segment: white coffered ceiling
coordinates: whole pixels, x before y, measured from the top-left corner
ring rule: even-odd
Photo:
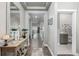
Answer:
[[[49,6],[50,6],[51,2],[20,2],[20,3],[24,9],[25,10],[48,10]],[[11,8],[11,10],[18,10],[18,9],[14,4],[12,1],[10,4]]]
[[[49,6],[50,6],[51,2],[20,2],[24,9],[27,10],[48,10]]]
[[[40,10],[38,11],[42,10],[43,11],[47,11],[49,9],[51,2],[20,2],[20,3],[24,9],[25,10]],[[32,25],[35,26],[42,25],[44,22],[44,13],[29,13],[31,21],[32,21]],[[17,10],[17,8],[12,2],[11,5],[11,10]]]
[[[47,4],[44,2],[26,2],[27,6],[36,6],[43,7]]]
[[[19,10],[13,2],[10,2],[10,10]]]

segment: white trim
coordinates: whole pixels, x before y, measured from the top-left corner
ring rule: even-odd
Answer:
[[[32,11],[26,10],[28,11],[24,11],[27,12],[28,14],[31,13],[47,13],[47,11]]]
[[[17,7],[13,6],[11,6],[10,9],[17,9]]]
[[[27,9],[46,9],[46,7],[27,7]]]
[[[14,10],[10,11],[10,13],[20,13],[20,11],[17,11]]]
[[[44,46],[48,47],[49,50],[52,56],[54,56],[54,54],[51,49],[47,44],[44,44]]]
[[[43,46],[49,46],[47,44],[43,43]]]
[[[79,52],[78,54],[77,52],[75,56],[79,56]]]
[[[70,13],[77,11],[74,9],[60,9],[56,11],[60,13],[63,12],[69,12],[67,13],[71,12]]]
[[[57,10],[57,16],[58,16],[58,13],[72,13],[72,52],[74,55],[76,55],[76,10],[73,9],[60,9],[60,10]],[[58,17],[57,17],[57,23],[58,23]],[[57,28],[58,28],[58,25],[57,25]],[[58,32],[57,32],[57,35],[58,35]],[[59,38],[56,39],[58,40]],[[56,42],[58,44],[58,42]],[[58,29],[57,30],[58,31]],[[59,36],[58,37],[59,37]]]
[[[76,55],[76,11],[73,11],[73,13],[72,18],[73,16],[72,21],[72,53]]]
[[[16,7],[20,10],[24,10],[24,9],[20,3],[21,2],[16,3],[18,2],[13,2]]]
[[[54,55],[54,54],[50,48],[51,47],[47,46],[49,50],[52,55],[53,57]]]

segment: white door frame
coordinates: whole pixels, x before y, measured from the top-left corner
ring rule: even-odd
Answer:
[[[72,54],[76,55],[76,10],[72,10],[72,9],[69,10],[69,9],[64,9],[64,10],[57,10],[57,18],[58,18],[58,13],[72,13]],[[58,19],[57,19],[57,36],[58,37],[57,40],[59,39],[59,33],[58,33]],[[56,41],[56,44],[58,44],[58,42]],[[57,47],[56,47],[57,48]],[[56,50],[57,50],[57,49]]]

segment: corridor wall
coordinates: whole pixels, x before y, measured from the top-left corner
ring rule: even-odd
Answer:
[[[1,7],[0,12],[0,34],[2,35],[6,34],[6,25],[7,27],[6,22],[6,2],[1,2],[0,5],[0,9]]]
[[[77,10],[76,23],[76,53],[79,54],[79,3],[77,2],[59,2],[61,3],[57,3],[57,9],[73,9]]]
[[[55,40],[57,39],[56,35],[57,36],[56,34],[57,28],[56,24],[57,26],[57,21],[55,19],[55,11],[56,13],[55,8],[55,3],[52,3],[50,7],[49,6],[48,15],[48,19],[51,19],[52,17],[52,25],[49,25],[48,23],[48,45],[50,49],[51,53],[55,55],[56,54],[55,47]]]
[[[77,35],[76,38],[76,51],[79,56],[79,46],[78,48],[79,44],[79,3],[77,2],[54,2],[56,3],[52,3],[48,11],[48,17],[49,15],[48,19],[53,18],[53,22],[52,20],[53,24],[48,26],[48,32],[49,30],[48,34],[49,32],[48,36],[49,34],[48,38],[49,37],[48,41],[48,45],[54,54],[55,56],[56,50],[56,42],[55,39],[56,41],[58,37],[57,36],[57,17],[56,16],[57,10],[62,9],[69,9],[67,10],[72,9],[77,10],[77,14],[76,19],[77,23],[76,24],[76,32],[77,30],[76,35]]]

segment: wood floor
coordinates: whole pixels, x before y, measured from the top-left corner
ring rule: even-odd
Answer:
[[[59,54],[56,56],[75,56],[72,54]]]
[[[49,50],[47,46],[43,46],[42,42],[43,43],[41,40],[42,39],[31,39],[30,41],[30,45],[28,49],[28,51],[26,55],[27,56],[52,56],[52,55]],[[75,56],[73,55],[69,53],[70,54],[65,54],[61,53],[61,54],[56,55],[59,56]],[[65,50],[65,49],[62,51],[61,49],[62,53],[64,50],[66,51],[68,49]]]
[[[52,56],[48,48],[47,47],[44,47],[36,49],[32,50],[30,47],[27,54],[25,55],[28,56]]]
[[[28,49],[28,51],[26,55],[27,56],[52,56],[48,48],[42,45],[43,42],[42,41],[40,37],[37,39],[30,39],[30,45]]]

